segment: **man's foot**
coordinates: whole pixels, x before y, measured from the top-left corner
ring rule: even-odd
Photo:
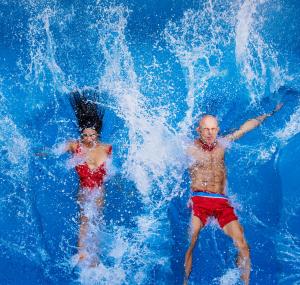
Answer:
[[[249,284],[250,274],[250,260],[249,258],[245,258],[241,261],[239,261],[239,266],[238,266],[240,271],[241,277],[241,279],[244,283],[244,285],[248,285]]]
[[[246,271],[242,270],[241,275],[241,279],[244,283],[244,285],[249,285],[249,277],[250,273],[247,269]]]
[[[185,274],[183,285],[187,285],[188,283],[188,278],[190,278],[186,275]]]

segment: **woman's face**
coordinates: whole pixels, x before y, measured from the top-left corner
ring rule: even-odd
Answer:
[[[82,143],[89,145],[93,144],[94,143],[98,140],[98,134],[94,129],[90,128],[87,128],[83,130],[81,134],[81,139]]]

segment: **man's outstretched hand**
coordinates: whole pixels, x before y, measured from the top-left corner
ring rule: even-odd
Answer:
[[[271,113],[267,114],[267,118],[268,117],[272,116],[283,107],[283,103],[278,103],[280,104],[277,104],[275,108]]]
[[[278,103],[280,104],[277,104],[273,112],[277,112],[278,111],[283,107],[283,103]]]

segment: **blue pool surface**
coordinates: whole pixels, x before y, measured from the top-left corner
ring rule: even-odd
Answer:
[[[0,284],[32,285],[39,284],[92,284],[133,285],[182,284],[184,255],[189,243],[188,229],[190,220],[188,160],[184,149],[197,135],[195,129],[201,115],[207,113],[215,115],[219,120],[222,135],[230,133],[248,119],[271,111],[280,102],[284,103],[283,108],[259,127],[232,144],[225,157],[228,175],[227,193],[236,209],[251,251],[252,272],[250,284],[300,284],[300,200],[299,196],[300,152],[300,2],[295,0],[235,0],[209,0],[205,1],[171,0],[154,1],[42,0],[0,0],[0,7],[0,154]],[[73,262],[77,252],[79,209],[77,202],[78,179],[69,162],[69,154],[58,155],[57,149],[68,140],[79,138],[75,116],[67,96],[75,89],[86,90],[87,94],[96,90],[98,105],[105,110],[101,140],[113,146],[112,164],[105,185],[105,206],[102,220],[98,227],[100,246],[100,264],[97,268],[79,267]],[[217,284],[226,285],[241,284],[235,265],[236,250],[230,239],[222,233],[216,222],[211,222],[202,232],[194,252],[193,269],[189,284]],[[47,152],[48,156],[37,156],[38,152]]]

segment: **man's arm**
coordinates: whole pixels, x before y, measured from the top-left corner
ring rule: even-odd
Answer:
[[[283,104],[281,103],[276,106],[276,108],[270,113],[261,115],[255,118],[249,120],[242,124],[239,129],[230,134],[224,137],[227,139],[231,141],[237,140],[238,139],[248,132],[252,130],[258,126],[267,118],[272,116],[278,111],[282,108]]]

